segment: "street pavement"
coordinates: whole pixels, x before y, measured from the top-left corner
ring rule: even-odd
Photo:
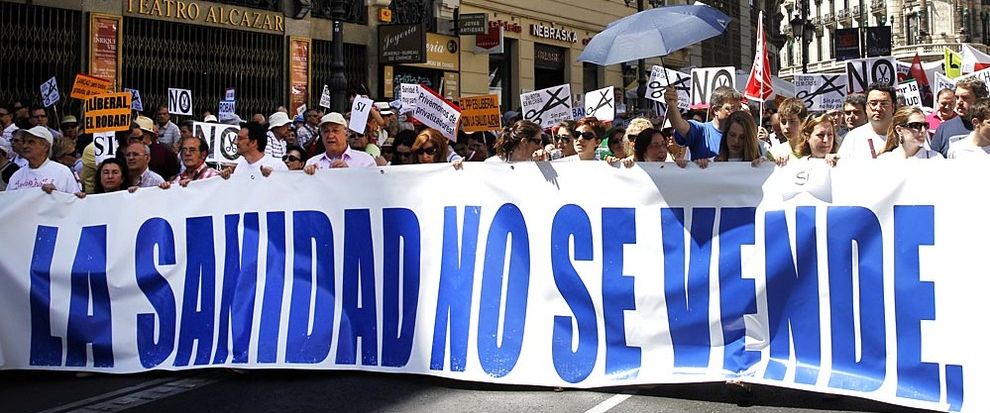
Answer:
[[[134,412],[417,412],[428,413],[451,412],[581,412],[588,413],[619,412],[681,413],[764,412],[846,412],[919,413],[926,412],[861,399],[755,385],[748,395],[722,383],[643,386],[588,390],[562,390],[550,388],[496,385],[464,382],[416,375],[329,371],[275,370],[238,371],[221,369],[177,372],[157,372],[129,375],[93,375],[78,378],[73,372],[0,371],[0,412]]]

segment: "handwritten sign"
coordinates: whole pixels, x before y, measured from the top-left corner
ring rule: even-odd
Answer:
[[[351,110],[350,119],[348,123],[348,128],[360,134],[365,134],[369,115],[374,101],[366,97],[360,96],[356,96],[353,101]]]
[[[101,79],[83,74],[77,74],[70,94],[70,98],[85,100],[93,96],[104,94],[111,90],[111,82],[106,80]]]
[[[501,130],[501,117],[499,109],[499,100],[498,95],[485,95],[487,96],[462,97],[459,102],[462,112],[461,116],[463,129],[469,133],[481,131]]]
[[[91,133],[120,131],[129,129],[131,122],[131,93],[127,92],[122,92],[118,93],[104,94],[90,97],[86,102],[87,108],[84,119],[84,126],[85,130]]]

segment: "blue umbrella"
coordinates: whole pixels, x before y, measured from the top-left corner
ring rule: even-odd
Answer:
[[[715,8],[702,5],[678,5],[649,9],[620,19],[612,23],[604,30],[593,37],[577,60],[605,66],[654,57],[667,55],[675,51],[718,35],[725,30],[731,18]]]

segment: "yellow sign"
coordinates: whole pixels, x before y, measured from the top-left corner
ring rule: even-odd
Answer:
[[[438,69],[446,71],[459,71],[459,67],[460,45],[457,37],[441,35],[434,33],[427,33],[426,41],[427,59],[427,63],[411,64],[405,64],[404,66]]]
[[[501,117],[499,107],[499,100],[498,95],[485,95],[487,96],[465,97],[461,98],[459,103],[462,110],[461,115],[461,123],[465,131],[470,133],[481,131],[497,130],[501,129]]]
[[[85,100],[96,95],[104,94],[111,90],[111,83],[110,81],[82,74],[77,74],[69,97]]]
[[[132,96],[130,92],[103,94],[90,97],[87,101],[86,109],[84,120],[84,128],[87,133],[93,133],[108,132],[126,130],[130,127],[131,121],[131,100]]]
[[[957,78],[961,75],[962,57],[957,53],[945,47],[944,51],[945,59],[944,63],[946,76],[951,79]]]
[[[124,13],[168,20],[178,20],[186,22],[194,22],[225,27],[235,27],[268,32],[284,32],[284,16],[280,14],[247,8],[196,1],[170,0],[124,0]]]

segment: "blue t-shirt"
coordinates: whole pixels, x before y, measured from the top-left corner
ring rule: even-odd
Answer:
[[[674,135],[675,142],[683,146],[687,146],[690,150],[691,161],[704,158],[712,158],[717,157],[722,138],[722,132],[718,129],[710,122],[703,123],[693,120],[689,120],[690,129],[687,135],[683,136],[675,130]]]

